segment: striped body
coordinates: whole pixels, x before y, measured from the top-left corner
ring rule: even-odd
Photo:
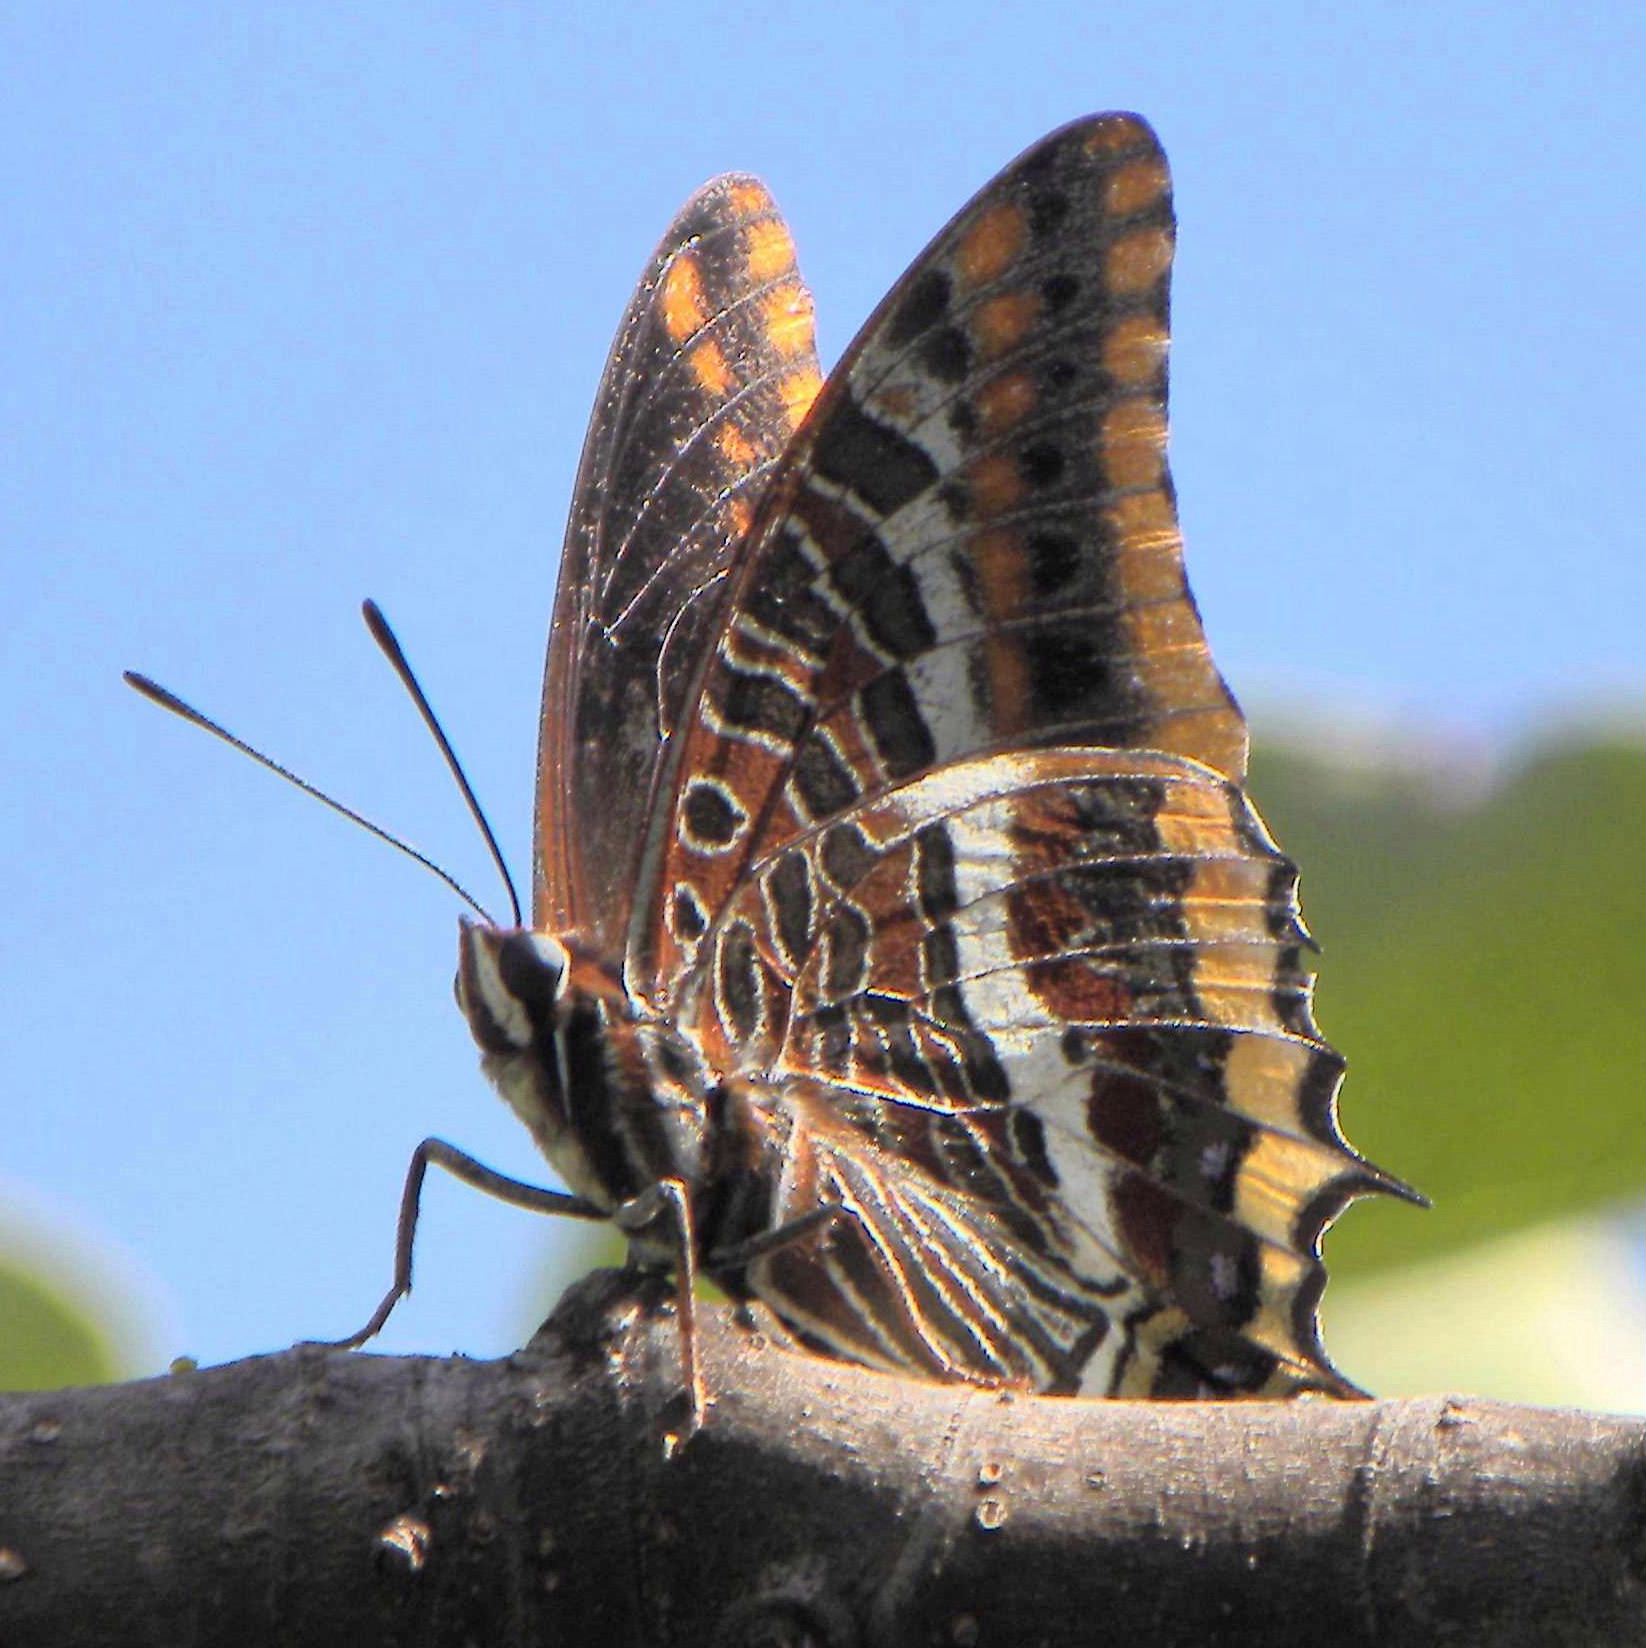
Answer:
[[[701,1263],[823,1352],[895,1371],[1086,1394],[1272,1394],[1350,1389],[1324,1358],[1316,1322],[1323,1228],[1356,1192],[1398,1188],[1346,1147],[1334,1122],[1341,1062],[1313,1025],[1295,875],[1244,796],[1246,726],[1212,661],[1185,578],[1164,444],[1172,215],[1165,159],[1142,121],[1116,114],[1055,132],[996,179],[931,243],[823,383],[788,232],[753,179],[721,178],[690,201],[658,250],[619,330],[584,456],[549,645],[539,757],[534,933],[465,927],[459,994],[493,1078],[575,1191],[615,1213],[664,1179],[689,1195]],[[803,1234],[750,1255],[746,1245],[799,1223]]]

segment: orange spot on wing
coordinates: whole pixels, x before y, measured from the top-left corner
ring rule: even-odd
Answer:
[[[1020,422],[1034,407],[1038,398],[1033,378],[1026,372],[1010,372],[987,383],[975,396],[975,405],[985,434],[997,434]]]
[[[1313,1051],[1301,1043],[1265,1036],[1235,1036],[1224,1059],[1223,1082],[1229,1108],[1252,1120],[1273,1128],[1288,1129],[1297,1127],[1300,1109],[1299,1096],[1313,1063]]]
[[[1169,662],[1148,672],[1144,687],[1167,704],[1182,704],[1182,708],[1164,708],[1153,716],[1138,736],[1139,742],[1195,760],[1237,780],[1244,780],[1247,758],[1247,741],[1245,724],[1203,651],[1198,668],[1193,662]]]
[[[996,529],[978,536],[972,563],[980,615],[997,624],[1012,617],[1024,605],[1030,592],[1027,554],[1021,535],[1008,529]],[[983,654],[989,685],[989,698],[997,728],[1016,727],[1024,721],[1031,704],[1030,677],[1021,639],[1008,629],[997,629],[983,640]]]
[[[1191,880],[1181,897],[1182,918],[1187,936],[1196,941],[1209,943],[1266,937],[1265,902],[1271,868],[1266,862],[1242,858],[1212,858],[1197,863]]]
[[[1164,366],[1169,345],[1168,333],[1151,317],[1139,314],[1121,320],[1104,336],[1099,350],[1102,368],[1117,384],[1130,387],[1151,384],[1157,380]]]
[[[740,215],[753,216],[772,210],[775,205],[768,190],[757,179],[743,179],[731,188],[730,197],[734,207]]]
[[[1117,580],[1128,604],[1182,597],[1185,587],[1181,558],[1183,548],[1174,510],[1164,491],[1156,490],[1118,499],[1106,513],[1106,523],[1117,547],[1115,562]]]
[[[1158,151],[1152,132],[1139,120],[1127,115],[1113,115],[1104,118],[1089,130],[1083,139],[1086,152],[1093,155],[1110,154],[1146,144],[1151,150]]]
[[[723,395],[731,388],[735,380],[720,346],[712,338],[705,338],[689,351],[688,363],[693,374],[704,388],[717,395]]]
[[[1186,901],[1205,888],[1208,896],[1232,896],[1238,878],[1245,874],[1250,864],[1234,835],[1229,816],[1228,803],[1222,791],[1206,780],[1196,785],[1173,785],[1172,811],[1163,811],[1155,818],[1155,829],[1163,848],[1171,853],[1201,860],[1184,895]],[[1250,893],[1249,883],[1239,889],[1244,896]]]
[[[1130,214],[1153,204],[1165,194],[1169,187],[1169,175],[1163,158],[1156,154],[1119,167],[1110,175],[1105,187],[1105,204],[1108,211],[1116,215]]]
[[[1310,1279],[1315,1267],[1315,1262],[1293,1251],[1270,1245],[1258,1250],[1258,1310],[1240,1327],[1241,1334],[1255,1344],[1297,1364],[1299,1349],[1296,1307],[1300,1291]],[[1274,1378],[1280,1378],[1284,1370],[1277,1369]]]
[[[1211,1023],[1263,1029],[1280,1029],[1273,993],[1276,980],[1276,948],[1272,942],[1216,947],[1198,958],[1194,981],[1195,997]]]
[[[721,426],[715,436],[715,444],[724,457],[735,467],[740,469],[751,467],[757,456],[756,450],[740,430],[733,424],[728,423]]]
[[[776,278],[794,266],[795,257],[794,243],[785,225],[775,218],[762,218],[749,225],[745,242],[746,269],[750,280],[760,283]]]
[[[969,494],[974,513],[984,516],[999,514],[1012,507],[1021,499],[1024,487],[1018,466],[1011,457],[1001,454],[990,454],[972,463],[967,472]]]
[[[998,621],[1013,617],[1020,607],[1028,588],[1027,558],[1022,536],[1012,529],[996,528],[979,535],[974,541],[970,559],[972,575],[976,582],[980,613],[987,619]]]
[[[996,635],[985,639],[984,648],[992,716],[998,731],[1016,730],[1024,725],[1032,708],[1031,682],[1021,642],[1012,637]]]
[[[1195,648],[1205,653],[1205,644],[1197,616],[1187,601],[1179,600],[1134,608],[1128,616],[1134,651],[1146,661],[1159,659],[1168,654]],[[1149,683],[1153,685],[1153,671],[1151,666]]]
[[[1002,625],[1022,611],[1031,593],[1028,557],[1021,533],[995,527],[994,531],[982,532],[973,543],[972,570],[980,615],[994,625]],[[989,673],[989,697],[997,730],[1022,727],[1034,703],[1021,636],[1007,628],[995,628],[984,638],[984,665]]]
[[[790,374],[781,384],[779,393],[791,426],[798,426],[814,403],[822,387],[822,378],[816,367],[808,367]]]
[[[980,611],[995,621],[1013,618],[1028,588],[1028,566],[1023,539],[1020,533],[1008,528],[994,528],[980,533],[972,540],[969,558],[971,577],[975,580]]]
[[[814,307],[810,294],[798,280],[781,284],[765,299],[761,313],[761,325],[765,336],[774,349],[783,356],[792,357],[814,349]]]
[[[1267,1131],[1255,1134],[1247,1144],[1236,1182],[1236,1215],[1241,1223],[1272,1242],[1287,1246],[1294,1241],[1297,1213],[1344,1170],[1343,1158],[1315,1143]]]
[[[990,207],[964,232],[955,253],[956,267],[963,281],[971,285],[983,284],[999,278],[1021,254],[1028,237],[1026,214],[1020,204],[1007,200]]]
[[[970,322],[970,330],[986,358],[997,356],[1015,346],[1027,336],[1040,316],[1039,296],[1029,290],[1017,290],[1002,294],[979,305]]]
[[[1173,237],[1168,230],[1150,227],[1127,235],[1112,243],[1105,257],[1105,282],[1111,292],[1125,295],[1142,293],[1153,287],[1170,268],[1173,254]]]
[[[1115,488],[1157,487],[1163,475],[1166,425],[1162,408],[1145,400],[1134,399],[1115,406],[1103,417],[1099,442],[1100,455],[1108,482]]]
[[[707,307],[703,293],[701,273],[696,257],[690,251],[683,251],[672,261],[664,275],[662,285],[662,313],[669,336],[677,343],[682,343],[699,329],[707,318]]]
[[[1210,657],[1196,610],[1187,598],[1131,607],[1126,620],[1137,680],[1152,708],[1147,726],[1138,736],[1138,744],[1186,756],[1239,780],[1245,775],[1246,730]]]
[[[1142,604],[1183,598],[1186,588],[1186,581],[1179,556],[1162,552],[1158,546],[1128,545],[1116,558],[1116,581],[1128,603]]]

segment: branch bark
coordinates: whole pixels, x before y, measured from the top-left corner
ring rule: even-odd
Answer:
[[[524,1352],[497,1363],[384,1358],[311,1347],[126,1386],[0,1398],[0,1641],[10,1648],[87,1643],[544,1643],[850,1648],[905,1644],[1352,1644],[1646,1643],[1646,1423],[1448,1397],[1384,1403],[1198,1404],[1076,1402],[915,1383],[789,1353],[705,1306],[698,1317],[712,1407],[703,1430],[685,1435],[675,1323],[657,1291],[603,1272],[573,1292]]]

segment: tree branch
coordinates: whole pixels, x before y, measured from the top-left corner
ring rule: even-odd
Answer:
[[[1646,1426],[1635,1420],[1449,1398],[1377,1403],[1082,1403],[896,1380],[788,1352],[700,1306],[700,1352],[712,1403],[705,1428],[685,1437],[676,1327],[655,1290],[608,1271],[578,1287],[523,1353],[499,1362],[372,1357],[309,1347],[140,1384],[0,1398],[0,1640],[7,1648],[164,1642],[713,1644],[717,1648],[1146,1641],[1161,1644],[1617,1643],[1646,1641]]]

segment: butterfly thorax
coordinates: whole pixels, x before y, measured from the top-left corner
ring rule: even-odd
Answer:
[[[663,1178],[675,1178],[694,1188],[702,1179],[706,1105],[715,1081],[694,1046],[670,1026],[648,1016],[624,989],[619,969],[572,938],[523,929],[503,929],[464,922],[461,931],[456,996],[482,1054],[482,1068],[575,1194],[611,1211]]]

